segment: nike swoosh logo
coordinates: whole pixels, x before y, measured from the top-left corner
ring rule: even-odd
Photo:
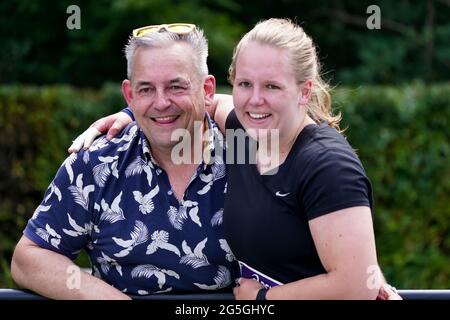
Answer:
[[[276,196],[280,197],[284,197],[290,194],[290,192],[282,194],[282,193],[279,192],[281,191],[277,191],[276,194]]]

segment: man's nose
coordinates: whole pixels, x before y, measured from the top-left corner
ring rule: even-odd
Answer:
[[[155,108],[159,110],[163,110],[169,107],[171,104],[170,100],[166,93],[162,90],[157,90],[154,104]]]

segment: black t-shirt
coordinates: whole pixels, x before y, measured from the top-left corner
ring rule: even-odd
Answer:
[[[334,129],[323,123],[319,125],[308,125],[301,131],[285,161],[279,168],[275,175],[260,175],[254,163],[236,164],[237,153],[234,164],[227,164],[228,185],[223,217],[226,239],[237,259],[282,283],[286,283],[325,273],[314,244],[308,224],[309,220],[334,211],[355,206],[372,206],[372,191],[370,183],[357,156],[344,137]],[[227,119],[226,129],[242,128],[233,111]],[[246,152],[254,156],[255,142],[250,137],[246,141]],[[227,143],[233,142],[227,133]]]

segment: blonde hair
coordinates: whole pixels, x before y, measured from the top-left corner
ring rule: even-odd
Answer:
[[[304,83],[311,78],[312,82],[311,97],[307,107],[307,113],[316,123],[325,122],[331,127],[335,128],[340,131],[339,124],[341,117],[340,113],[333,117],[331,111],[331,98],[329,85],[322,78],[320,74],[321,65],[318,59],[315,46],[312,40],[304,31],[300,26],[287,19],[277,19],[273,18],[259,22],[242,38],[234,50],[232,61],[229,70],[229,80],[232,84],[236,75],[236,62],[239,54],[243,48],[251,42],[256,42],[269,45],[274,47],[288,50],[293,68],[298,84]]]

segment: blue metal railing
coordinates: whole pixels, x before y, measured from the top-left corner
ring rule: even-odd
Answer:
[[[141,296],[130,296],[134,299],[157,300],[233,300],[233,296],[232,293],[206,293],[204,294],[164,294]],[[450,290],[398,290],[398,292],[403,299],[408,300],[450,300]],[[0,300],[44,300],[45,298],[32,292],[26,290],[8,289],[0,289]]]

